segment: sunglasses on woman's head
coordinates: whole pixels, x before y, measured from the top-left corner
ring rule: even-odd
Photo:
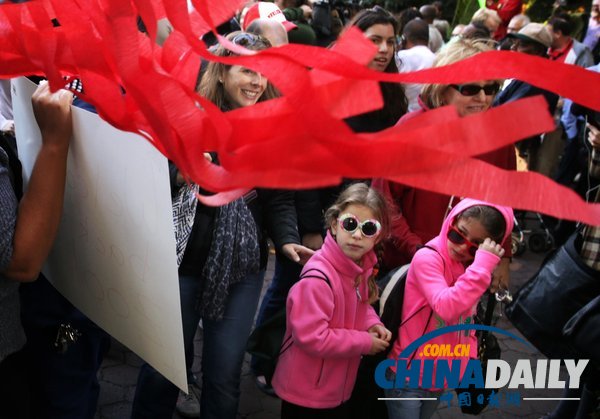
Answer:
[[[450,86],[458,91],[461,95],[466,96],[474,96],[478,94],[482,90],[484,91],[485,95],[490,96],[494,95],[498,93],[500,89],[500,85],[498,83],[495,83],[482,86],[475,84],[464,84],[458,85],[454,84],[450,85]]]
[[[375,5],[375,6],[367,10],[369,11],[387,15],[392,16],[393,16],[389,11],[382,7],[378,5]]]
[[[271,46],[268,40],[257,34],[243,32],[236,35],[229,41],[234,44],[246,48],[252,47],[256,45],[262,46],[266,48]],[[227,50],[227,55],[231,55],[231,51]]]
[[[346,213],[338,217],[339,224],[342,229],[348,233],[353,234],[359,228],[364,237],[371,238],[377,236],[381,230],[381,225],[379,221],[370,219],[366,220],[361,223],[357,217],[350,213]]]
[[[448,230],[447,237],[452,243],[458,245],[467,244],[468,251],[471,256],[475,256],[476,252],[480,246],[474,243],[467,239],[467,237],[460,232],[455,226],[451,225]]]

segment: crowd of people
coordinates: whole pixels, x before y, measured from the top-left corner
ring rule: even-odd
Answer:
[[[171,418],[176,410],[185,417],[234,419],[238,411],[242,365],[250,333],[284,309],[287,316],[284,344],[272,378],[258,358],[252,358],[251,368],[260,389],[282,399],[281,418],[352,418],[351,400],[361,358],[386,351],[393,360],[412,342],[440,325],[472,324],[479,301],[488,294],[509,289],[514,214],[511,208],[463,197],[447,196],[383,179],[346,179],[332,187],[295,191],[257,188],[225,206],[209,207],[194,198],[202,190],[170,163],[170,175],[187,377],[190,386],[197,386],[192,369],[195,335],[201,320],[203,332],[200,401],[193,392],[185,394],[147,363],[139,371],[131,418]],[[94,418],[99,390],[96,374],[110,343],[110,336],[64,299],[40,273],[53,243],[61,217],[69,143],[72,133],[70,107],[74,95],[64,90],[52,93],[42,80],[31,101],[42,136],[42,145],[25,194],[23,190],[10,99],[10,87],[2,80],[0,164],[0,416],[14,418]],[[547,22],[532,22],[522,11],[521,0],[491,1],[475,13],[470,23],[452,28],[442,17],[441,1],[405,10],[396,16],[382,7],[337,9],[324,0],[299,4],[292,0],[250,2],[219,28],[231,43],[257,52],[292,42],[328,47],[346,30],[356,27],[378,48],[373,58],[355,60],[378,72],[396,73],[445,66],[494,49],[514,51],[598,71],[599,0],[593,0],[591,16],[582,43],[574,38],[574,19],[559,6]],[[379,82],[384,105],[379,109],[344,119],[355,133],[377,132],[424,117],[437,108],[451,105],[462,118],[525,97],[542,94],[559,123],[554,131],[475,157],[502,169],[516,170],[518,158],[531,170],[546,175],[586,196],[595,187],[600,146],[600,118],[598,114],[523,81],[515,80],[474,80],[461,84],[404,84]],[[199,68],[196,91],[225,113],[281,96],[278,90],[262,73],[239,65],[205,62]],[[410,264],[400,327],[395,341],[371,305],[378,299],[377,279],[405,264]],[[440,395],[448,389],[422,385],[418,389],[396,388],[385,392],[389,398],[418,398],[422,400],[388,400],[381,418],[429,418],[435,413]],[[591,268],[599,272],[600,231],[590,225],[584,232],[583,252]],[[461,357],[461,375],[469,358],[477,358],[477,340],[473,331],[466,334],[446,334],[433,341],[442,344],[470,344],[471,352]],[[269,253],[269,238],[275,251],[275,271],[268,290],[260,302]],[[550,220],[558,247],[576,228],[561,220]],[[213,54],[222,57],[236,54],[208,35],[204,39]],[[60,333],[78,335],[64,347],[55,346]],[[561,408],[548,415],[552,418],[574,417],[573,410]],[[202,158],[218,166],[219,154],[207,149]],[[163,37],[170,33],[168,20],[158,24]],[[390,367],[385,377],[394,382],[396,370]],[[418,349],[410,360],[423,358]],[[597,409],[593,402],[584,409]]]

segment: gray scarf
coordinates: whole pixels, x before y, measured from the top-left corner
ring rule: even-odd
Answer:
[[[197,306],[203,318],[214,320],[220,320],[223,316],[230,287],[242,280],[246,275],[258,272],[260,259],[257,230],[254,219],[243,198],[241,198],[218,209],[216,213],[210,250],[202,272],[202,286],[198,298]],[[196,194],[200,191],[198,185],[192,184],[184,184],[173,199],[172,206],[176,241],[177,259],[178,267],[181,263],[194,223],[198,202]]]
[[[196,195],[199,190],[198,184],[186,184],[182,185],[173,199],[172,204],[173,218],[176,242],[177,262],[177,266],[180,267],[194,222],[198,200]]]
[[[211,320],[220,320],[225,312],[225,307],[230,287],[240,282],[248,275],[259,271],[259,250],[257,229],[254,219],[243,198],[241,198],[220,208],[216,216],[212,241],[207,260],[202,273],[202,289],[199,296],[198,305],[202,317]]]

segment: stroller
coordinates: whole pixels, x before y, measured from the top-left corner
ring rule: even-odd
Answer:
[[[532,219],[527,217],[527,212],[522,212],[515,216],[513,230],[511,236],[512,256],[518,256],[524,253],[527,248],[536,253],[543,253],[552,249],[555,243],[554,238],[550,230],[545,223],[540,213],[533,213],[533,220],[538,222],[538,228],[532,230],[524,228],[528,220],[531,221]],[[521,223],[519,221],[520,217]]]

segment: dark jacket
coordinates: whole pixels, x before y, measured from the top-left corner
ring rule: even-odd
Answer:
[[[537,87],[519,80],[515,79],[496,96],[492,106],[497,106],[524,98],[539,95],[543,95],[548,104],[550,113],[554,114],[558,100],[558,96],[554,93]]]
[[[270,189],[256,189],[248,193],[244,198],[252,214],[257,226],[260,251],[260,265],[261,269],[266,267],[268,256],[267,236],[271,238],[277,249],[288,243],[300,243],[297,227],[297,220],[293,192]],[[194,223],[179,270],[179,275],[201,275],[205,263],[212,243],[214,222],[218,207],[210,207],[198,202]],[[169,163],[172,196],[180,188],[176,181],[177,169],[173,163]],[[201,190],[200,193],[206,194],[207,192]]]

